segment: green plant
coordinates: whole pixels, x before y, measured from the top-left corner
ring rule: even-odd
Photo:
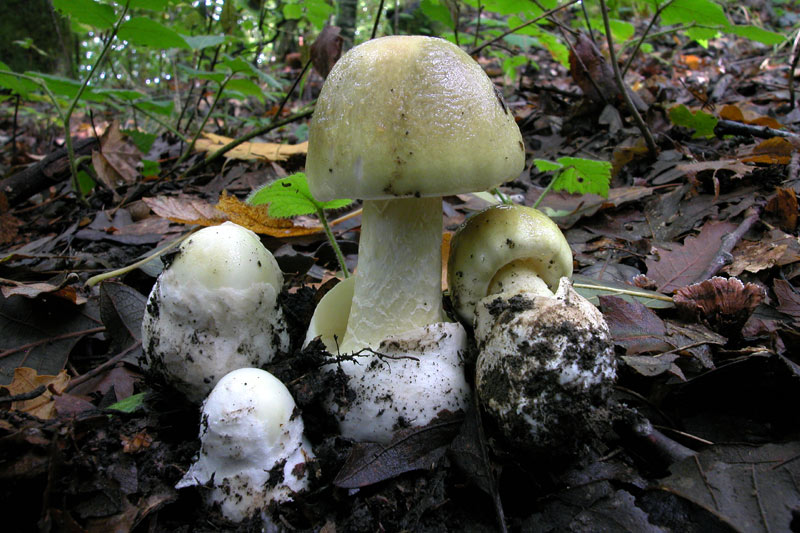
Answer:
[[[536,208],[550,190],[564,190],[570,193],[579,194],[597,194],[604,197],[608,196],[611,173],[611,163],[604,161],[600,161],[571,157],[563,157],[553,161],[538,159],[533,161],[540,172],[553,172],[554,176],[532,207]]]
[[[344,277],[349,277],[349,272],[343,255],[330,228],[325,213],[325,209],[339,209],[349,205],[354,201],[349,199],[337,199],[325,202],[318,202],[311,193],[304,173],[296,173],[288,177],[278,180],[252,193],[248,199],[249,204],[258,205],[268,204],[268,215],[277,218],[288,218],[300,215],[316,214],[322,226],[328,240],[335,253]]]

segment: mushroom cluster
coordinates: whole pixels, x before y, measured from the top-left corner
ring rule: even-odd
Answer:
[[[572,255],[568,244],[556,224],[538,210],[518,205],[492,206],[470,218],[453,237],[448,267],[448,279],[454,306],[462,320],[474,325],[479,354],[476,371],[476,389],[482,405],[494,418],[509,441],[519,448],[549,453],[571,453],[581,442],[597,413],[606,407],[616,373],[616,365],[608,328],[600,311],[574,290],[568,278],[572,273]]]
[[[182,488],[197,485],[212,484],[206,495],[207,504],[219,506],[223,515],[231,521],[240,522],[258,512],[263,513],[270,503],[290,501],[294,494],[308,489],[309,479],[308,463],[315,458],[310,445],[303,435],[304,425],[290,393],[280,381],[268,372],[253,368],[242,368],[229,373],[219,381],[203,404],[200,435],[201,449],[198,457],[175,488]]]
[[[288,350],[289,338],[278,298],[284,279],[275,259],[252,231],[227,221],[222,225],[201,229],[184,241],[166,269],[160,275],[149,296],[142,325],[143,365],[160,374],[191,401],[199,404],[223,375],[237,368],[260,366],[272,360],[276,352]]]
[[[424,426],[442,409],[465,408],[470,397],[459,354],[465,347],[466,337],[458,324],[444,325],[441,288],[441,196],[491,188],[518,175],[524,167],[524,148],[518,127],[489,78],[469,55],[445,40],[418,36],[395,36],[371,40],[352,49],[335,64],[322,89],[309,130],[309,145],[306,172],[313,195],[321,201],[350,196],[364,200],[358,269],[354,277],[338,285],[320,303],[308,339],[321,334],[331,353],[366,355],[342,366],[360,400],[346,407],[330,407],[340,419],[345,436],[362,440],[387,441],[392,431],[406,424]],[[368,432],[348,430],[376,414],[381,423]],[[431,391],[425,398],[407,395],[407,390]],[[398,342],[404,346],[398,358],[389,353]],[[371,407],[384,398],[384,406],[374,414]],[[407,351],[408,344],[425,347],[416,351]]]

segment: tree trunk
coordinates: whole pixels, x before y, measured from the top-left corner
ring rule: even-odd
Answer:
[[[74,49],[74,36],[70,30],[68,22],[55,11],[49,0],[1,0],[0,5],[0,59],[13,70],[20,72],[31,70],[47,73],[55,73],[75,78],[75,69],[72,53]],[[30,37],[32,46],[26,48],[13,41],[24,41]]]
[[[338,12],[336,20],[336,24],[341,30],[340,34],[344,41],[343,45],[343,49],[348,49],[354,45],[354,38],[357,19],[357,8],[358,0],[338,0]]]

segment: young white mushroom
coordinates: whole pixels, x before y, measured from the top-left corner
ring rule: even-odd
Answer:
[[[342,366],[351,377],[351,385],[361,397],[346,413],[333,406],[350,438],[386,441],[392,436],[388,431],[405,423],[422,426],[431,420],[439,408],[467,407],[469,394],[458,353],[465,348],[465,337],[458,324],[445,326],[441,292],[441,196],[488,189],[518,175],[524,167],[524,148],[518,126],[488,77],[470,56],[446,40],[416,36],[396,36],[371,40],[350,50],[335,65],[322,88],[310,127],[306,172],[313,195],[321,201],[347,196],[364,199],[358,269],[352,281],[336,287],[340,294],[317,308],[318,325],[332,317],[343,329],[334,332],[338,342],[327,345],[332,353],[351,354],[369,348],[381,353],[397,343],[424,346],[420,351],[391,352],[401,358],[373,355]],[[383,422],[366,436],[360,431],[349,432],[346,417],[366,421],[382,398],[389,408],[379,408]],[[420,410],[421,397],[405,391],[427,390],[441,396]],[[442,383],[429,389],[432,379]]]
[[[309,482],[309,463],[315,457],[308,442],[303,435],[304,425],[291,395],[284,385],[269,372],[253,368],[242,368],[229,373],[219,381],[203,404],[200,433],[201,447],[199,456],[176,486],[181,488],[212,483],[205,497],[209,505],[219,505],[223,516],[237,523],[252,516],[257,512],[264,512],[270,503],[291,501],[294,494],[306,490]]]
[[[566,239],[555,224],[541,212],[524,206],[492,206],[469,219],[451,240],[448,279],[454,306],[461,317],[474,325],[479,352],[476,373],[477,393],[484,408],[491,413],[506,436],[514,445],[531,450],[568,452],[578,446],[594,415],[606,405],[616,373],[616,365],[608,328],[601,313],[587,300],[574,291],[568,277],[572,272],[572,256]]]
[[[142,340],[144,351],[144,365],[159,373],[191,401],[198,403],[209,393],[219,378],[234,369],[262,365],[270,361],[277,352],[288,349],[289,339],[278,297],[282,286],[283,276],[272,254],[263,246],[255,233],[229,221],[221,225],[202,229],[184,241],[172,261],[159,277],[149,296],[142,327]]]

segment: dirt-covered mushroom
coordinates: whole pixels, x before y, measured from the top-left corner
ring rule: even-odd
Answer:
[[[278,351],[286,351],[289,339],[278,297],[282,286],[283,276],[272,254],[263,246],[255,233],[228,221],[221,225],[202,229],[184,241],[169,265],[159,277],[149,296],[142,327],[142,339],[144,350],[144,365],[161,374],[190,400],[199,403],[211,390],[219,378],[234,369],[262,365],[270,361]]]
[[[271,502],[283,502],[292,500],[294,494],[306,490],[309,482],[309,462],[315,458],[310,445],[303,435],[304,425],[291,395],[284,385],[268,371],[252,368],[242,368],[229,373],[219,381],[203,404],[200,433],[201,449],[198,457],[175,488],[182,488],[197,485],[212,484],[205,494],[206,501],[212,505],[219,505],[223,515],[231,521],[239,522],[265,510]]]
[[[616,366],[609,331],[601,313],[591,303],[576,292],[568,278],[572,271],[572,259],[568,244],[556,224],[539,211],[523,206],[493,206],[470,218],[453,237],[448,268],[448,280],[455,306],[461,317],[474,324],[479,353],[477,364],[476,387],[480,401],[512,443],[523,448],[541,451],[567,453],[581,445],[582,436],[595,427],[594,420],[606,407],[616,373]]]
[[[371,40],[352,49],[335,64],[322,89],[309,130],[309,147],[306,171],[312,193],[320,201],[350,196],[364,200],[358,266],[352,287],[339,289],[353,294],[351,298],[334,298],[336,309],[318,312],[322,317],[346,315],[343,330],[336,332],[337,342],[331,351],[349,354],[367,348],[380,351],[383,343],[394,336],[409,339],[418,334],[423,345],[431,346],[431,326],[444,322],[441,292],[441,196],[487,189],[517,176],[524,167],[524,148],[518,127],[498,92],[477,63],[458,47],[442,39],[414,36],[397,36]],[[386,397],[414,377],[398,378],[399,364],[384,358],[382,372],[394,375],[397,385],[379,393]],[[462,375],[443,389],[457,391],[468,391]],[[416,425],[426,423],[425,417],[409,415]],[[417,359],[440,357],[427,351]],[[399,411],[412,412],[410,406],[395,406]],[[359,365],[373,366],[373,362],[358,361]],[[466,406],[466,394],[457,404]],[[447,338],[465,339],[461,333]]]

